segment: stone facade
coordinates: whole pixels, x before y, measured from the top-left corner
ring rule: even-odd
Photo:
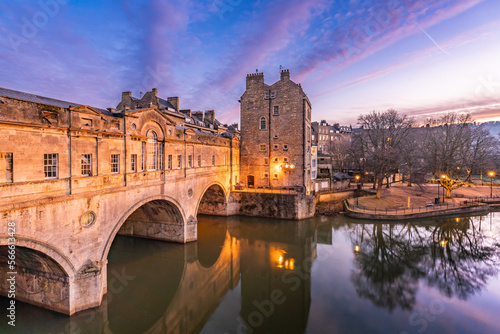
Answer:
[[[246,90],[240,100],[241,106],[241,181],[249,188],[270,188],[275,189],[294,188],[302,192],[309,192],[311,182],[311,103],[300,85],[290,80],[290,72],[284,69],[281,73],[281,80],[271,85],[265,84],[263,73],[248,74],[246,80]]]
[[[162,104],[135,105],[141,109],[129,109],[121,102],[120,108],[106,110],[0,88],[0,161],[0,256],[4,253],[9,240],[7,223],[15,224],[18,253],[33,259],[42,259],[37,254],[46,254],[50,267],[34,260],[42,270],[36,273],[37,279],[33,279],[32,264],[17,261],[19,289],[16,298],[60,312],[71,314],[87,308],[98,306],[107,290],[107,255],[116,234],[123,234],[185,243],[197,239],[197,214],[199,209],[208,210],[210,206],[203,197],[209,188],[209,202],[226,203],[231,188],[239,177],[239,137],[233,133],[223,132],[212,112],[208,112],[211,125]],[[231,214],[227,206],[219,205],[211,210],[222,215]],[[154,90],[145,95],[143,99],[152,99],[157,95]],[[38,291],[41,287],[47,287],[36,296],[30,296],[29,291]],[[2,284],[0,293],[7,294]]]

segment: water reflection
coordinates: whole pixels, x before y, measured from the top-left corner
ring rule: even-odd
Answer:
[[[355,266],[351,276],[351,280],[359,296],[370,300],[377,306],[386,308],[392,312],[397,306],[404,310],[411,310],[415,307],[419,281],[424,279],[428,286],[435,287],[448,298],[457,298],[465,300],[469,297],[478,293],[487,285],[489,279],[498,275],[500,263],[500,246],[493,232],[492,227],[485,224],[485,217],[459,217],[404,224],[348,224],[355,256]]]
[[[283,221],[238,217],[201,217],[199,225],[198,242],[182,245],[128,237],[117,237],[110,252],[108,267],[108,292],[101,307],[78,313],[71,318],[26,304],[18,304],[19,324],[15,332],[32,333],[281,333],[327,332],[354,333],[360,332],[385,333],[397,328],[408,329],[408,318],[415,312],[433,303],[422,304],[423,287],[433,288],[448,299],[467,300],[488,289],[491,280],[499,275],[500,261],[500,224],[491,221],[491,214],[486,216],[439,219],[400,224],[390,223],[369,223],[344,217],[300,221]],[[447,320],[435,320],[433,331],[445,332]],[[489,301],[494,309],[500,307],[500,300],[498,296]],[[10,329],[0,323],[0,333],[8,333]],[[466,318],[468,313],[461,311],[457,316]],[[0,306],[5,307],[7,299],[0,299]]]

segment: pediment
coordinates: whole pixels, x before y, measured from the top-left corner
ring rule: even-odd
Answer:
[[[177,124],[169,118],[166,114],[162,112],[155,106],[156,107],[141,109],[130,111],[125,113],[125,116],[139,118],[141,114],[152,112],[160,116],[165,120],[167,125],[171,125],[175,126]]]
[[[101,116],[101,112],[100,112],[96,109],[90,106],[86,105],[83,106],[73,107],[70,108],[71,111],[88,114],[96,116]]]

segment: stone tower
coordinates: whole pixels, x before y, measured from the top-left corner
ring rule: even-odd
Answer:
[[[263,73],[248,74],[246,78],[246,90],[241,99],[241,180],[250,188],[270,188],[274,189],[295,188],[303,192],[309,192],[311,180],[311,107],[310,101],[300,85],[290,80],[290,70],[283,70],[279,81],[271,85],[265,84]]]

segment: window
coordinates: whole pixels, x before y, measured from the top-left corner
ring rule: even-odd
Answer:
[[[0,153],[0,165],[1,167],[5,168],[5,182],[8,183],[12,183],[13,181],[13,153]],[[6,159],[4,164],[2,160]],[[56,178],[57,176],[57,167],[56,169]],[[0,173],[4,170],[0,169]],[[1,179],[0,183],[2,183]]]
[[[193,157],[194,156],[190,155],[188,157],[188,167],[191,168],[193,167]]]
[[[264,158],[264,165],[269,165],[269,159],[268,158]]]
[[[266,151],[266,145],[265,144],[261,144],[260,147],[260,151]]]
[[[158,166],[159,170],[163,170],[164,168],[164,163],[163,159],[164,153],[164,148],[163,143],[158,143]]]
[[[131,157],[131,172],[137,172],[137,154],[132,154]]]
[[[316,159],[312,159],[312,168],[316,168],[317,167],[317,163]]]
[[[56,154],[44,154],[44,170],[45,178],[50,179],[54,179],[58,177],[58,154],[54,153]],[[10,157],[11,157],[10,161],[11,167],[10,165],[11,172],[12,170],[12,153],[10,153]],[[9,167],[7,164],[7,169],[8,171]]]
[[[278,135],[274,135],[274,139],[278,139]]]
[[[81,123],[82,126],[87,126],[92,127],[93,123],[93,120],[91,119],[86,118],[82,118]]]
[[[279,115],[279,106],[274,106],[273,113],[273,115]]]
[[[181,169],[182,167],[182,156],[180,155],[179,154],[177,158],[178,160],[178,168]]]
[[[201,167],[202,162],[202,158],[201,155],[198,155],[198,167]]]
[[[119,159],[120,155],[118,154],[112,154],[111,157],[111,173],[115,174],[119,173]]]
[[[213,155],[212,158],[212,166],[215,166],[215,155]]]
[[[267,178],[265,179],[269,178],[269,174],[265,173],[264,176],[264,178]]]
[[[288,162],[288,158],[284,158],[283,160],[286,164]]]
[[[261,117],[260,120],[260,130],[265,130],[266,128],[266,121],[265,117]]]
[[[274,174],[274,179],[278,179],[278,174]]]
[[[157,134],[153,131],[149,131],[148,135],[147,146],[147,169],[150,170],[157,170],[158,166],[157,164],[158,160],[158,151]]]
[[[228,164],[227,163],[227,158],[228,157],[224,156],[224,165]]]
[[[81,172],[82,176],[91,176],[92,174],[92,154],[82,154],[81,159]]]
[[[278,163],[278,158],[274,158],[273,162],[276,163]]]
[[[167,169],[171,170],[172,168],[172,155],[168,155],[168,158]]]
[[[279,145],[276,144],[273,146],[274,150],[278,150],[279,149]]]
[[[286,150],[284,151],[288,150],[288,145],[285,144],[283,147],[283,150]]]
[[[142,142],[142,147],[141,164],[141,170],[144,171],[145,169],[146,150],[146,143],[144,142]]]

